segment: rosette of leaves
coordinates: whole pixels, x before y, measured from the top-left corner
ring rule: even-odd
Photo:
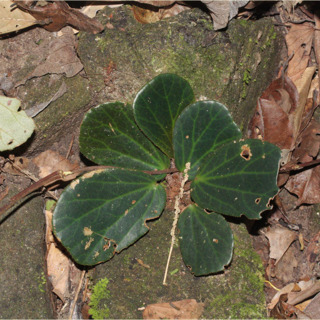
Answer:
[[[63,192],[57,204],[53,219],[54,233],[69,252],[77,263],[84,265],[94,265],[109,259],[135,242],[148,231],[146,222],[159,217],[166,204],[166,192],[160,181],[164,178],[164,174],[150,175],[148,171],[161,171],[170,167],[170,159],[174,159],[176,168],[183,173],[186,163],[191,163],[187,178],[191,181],[191,195],[192,203],[180,214],[178,222],[178,234],[182,256],[185,263],[195,275],[204,275],[221,271],[231,260],[233,249],[233,236],[229,225],[222,214],[237,217],[244,215],[250,219],[259,219],[261,212],[271,208],[270,201],[277,193],[277,175],[279,166],[280,150],[272,144],[253,139],[243,140],[239,129],[232,119],[226,107],[215,101],[204,101],[194,102],[194,94],[187,81],[174,74],[162,74],[150,81],[137,95],[132,106],[118,102],[101,104],[87,113],[81,126],[80,137],[80,149],[83,155],[97,164],[112,167],[87,173],[71,183]]]

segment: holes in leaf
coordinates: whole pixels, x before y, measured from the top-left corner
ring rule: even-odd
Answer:
[[[240,155],[244,160],[249,161],[251,159],[252,155],[250,147],[246,144],[247,145],[243,145],[241,148],[242,151],[241,151]]]
[[[257,205],[260,203],[261,199],[262,198],[257,198],[256,197],[255,202]]]

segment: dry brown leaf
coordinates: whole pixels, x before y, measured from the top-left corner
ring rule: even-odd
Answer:
[[[294,133],[295,131],[293,123],[293,114],[295,113],[298,103],[298,94],[294,84],[288,77],[284,76],[283,79],[279,78],[273,81],[267,89],[266,89],[258,100],[255,113],[250,122],[248,130],[248,134],[249,138],[256,138],[273,143],[281,149],[291,149],[294,145]]]
[[[288,296],[290,296],[292,292],[294,296],[295,294],[295,292],[299,292],[305,290],[309,288],[313,285],[313,281],[311,280],[307,280],[309,281],[301,281],[297,283],[290,283],[277,292],[268,305],[268,308],[272,310],[279,301],[281,295],[288,294]]]
[[[139,23],[153,23],[161,20],[166,18],[174,16],[187,9],[190,9],[186,6],[185,6],[178,4],[171,5],[173,6],[162,8],[158,8],[155,10],[151,10],[137,6],[133,6],[133,10],[134,16]]]
[[[298,196],[298,200],[295,206],[299,206],[304,203],[309,204],[315,204],[320,202],[320,190],[319,186],[320,176],[320,167],[316,166],[315,168],[307,170],[291,176],[285,186],[288,191]]]
[[[304,163],[309,162],[315,159],[318,154],[320,147],[320,124],[316,122],[313,118],[308,125],[298,138],[296,147],[292,155],[292,160],[296,163]]]
[[[40,77],[47,74],[64,74],[68,77],[73,77],[83,69],[83,66],[76,54],[75,49],[75,37],[73,32],[71,28],[67,28],[63,30],[63,35],[57,38],[51,39],[53,40],[49,42],[42,46],[40,44],[38,51],[40,51],[40,56],[37,65],[34,65],[33,71],[27,75],[24,79],[16,84],[16,86],[23,84],[29,79],[36,77]]]
[[[8,0],[2,0],[0,3],[0,34],[4,34],[20,30],[38,24],[37,20],[32,16],[28,13],[22,11],[18,8],[12,9],[12,1]]]
[[[210,14],[213,20],[214,29],[217,30],[221,29],[226,27],[229,21],[237,15],[238,11],[239,8],[244,6],[250,1],[246,0],[242,0],[234,1],[236,0],[224,1],[220,1],[204,0],[200,2],[202,2],[206,5],[210,12]]]
[[[64,302],[69,296],[69,273],[70,269],[69,260],[55,245],[54,243],[51,243],[47,255],[47,272],[53,288],[53,292]]]
[[[44,25],[43,26],[46,30],[51,31],[57,31],[61,30],[65,26],[69,25],[79,30],[84,31],[90,32],[95,34],[100,32],[104,29],[100,22],[94,19],[88,17],[76,9],[70,8],[68,4],[64,1],[55,1],[51,3],[48,3],[44,6],[34,5],[34,1],[26,0],[18,0],[20,1],[15,1],[16,5],[23,10],[31,14],[35,18],[39,21],[42,21]]]
[[[297,239],[297,233],[286,228],[278,226],[272,228],[268,231],[265,234],[269,241],[270,247],[270,257],[271,259],[275,259],[277,264],[279,260],[284,254],[288,249],[292,242],[296,239]]]
[[[32,160],[34,164],[38,166],[39,170],[39,174],[40,178],[46,177],[46,176],[55,171],[60,170],[67,171],[71,171],[79,167],[79,165],[75,163],[72,163],[64,157],[59,154],[56,152],[51,150],[47,150],[38,155],[37,157]]]
[[[306,308],[303,311],[307,314],[313,319],[315,319],[319,318],[320,312],[320,293],[318,293],[310,302]]]
[[[303,119],[305,119],[304,113],[306,104],[310,89],[312,78],[316,70],[316,66],[312,66],[305,69],[305,70],[300,78],[294,82],[298,92],[299,98],[298,106],[294,117],[294,122],[295,134],[294,133],[295,140],[303,127],[302,120]]]
[[[310,23],[306,22],[299,24],[290,24],[291,27],[288,33],[285,37],[288,49],[288,56],[291,56],[293,53],[293,56],[289,63],[287,71],[287,75],[291,78],[292,81],[296,81],[300,78],[307,67],[310,59],[310,55],[314,33],[314,26]]]
[[[199,319],[203,311],[204,305],[203,303],[199,303],[194,299],[185,299],[187,300],[176,301],[168,303],[151,304],[147,306],[143,313],[143,319]]]

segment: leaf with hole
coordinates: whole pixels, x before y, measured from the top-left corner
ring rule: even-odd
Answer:
[[[80,151],[89,159],[101,165],[107,165],[125,168],[143,170],[161,170],[169,167],[169,161],[168,157],[152,144],[143,134],[139,129],[134,121],[132,107],[119,102],[103,104],[89,111],[86,115],[81,126],[80,137]]]
[[[212,152],[220,146],[231,141],[240,139],[241,133],[239,129],[232,119],[229,112],[225,106],[215,101],[199,101],[185,108],[177,120],[174,130],[173,141],[176,167],[182,172],[185,168],[185,163],[190,162],[191,168],[188,173],[189,175],[189,180],[193,180],[198,169],[204,159]]]
[[[84,265],[94,265],[110,259],[115,253],[119,252],[133,243],[148,231],[146,221],[159,217],[165,205],[166,197],[164,188],[155,182],[155,177],[139,172],[118,169],[94,171],[86,174],[71,183],[62,194],[56,206],[53,218],[53,226],[55,235],[67,249],[77,263]]]
[[[226,221],[221,215],[214,213],[207,213],[202,209],[195,205],[189,205],[180,215],[178,224],[181,253],[185,264],[190,267],[192,272],[197,276],[210,274],[223,270],[225,266],[229,264],[231,260],[233,251],[233,235],[228,223]]]
[[[141,129],[155,145],[159,147],[168,157],[173,158],[173,153],[172,138],[174,125],[177,118],[183,109],[193,102],[194,96],[192,89],[187,81],[177,75],[171,74],[161,74],[149,82],[137,95],[133,104],[135,118],[138,125]]]
[[[276,194],[278,190],[277,183],[277,175],[279,167],[280,153],[280,149],[270,143],[252,139],[228,143],[220,148],[203,164],[191,186],[192,191],[191,196],[196,203],[202,207],[216,212],[239,217],[243,214],[250,219],[259,219],[261,212],[271,208],[270,201]]]

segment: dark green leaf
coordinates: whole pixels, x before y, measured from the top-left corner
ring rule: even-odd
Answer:
[[[221,215],[214,213],[209,214],[195,205],[191,205],[184,210],[179,217],[178,226],[180,232],[179,236],[180,240],[180,246],[184,262],[188,266],[190,266],[193,273],[198,276],[218,272],[223,270],[225,266],[229,264],[231,260],[233,251],[233,237],[232,232],[228,224]]]
[[[135,117],[137,123],[144,133],[165,153],[171,158],[173,158],[173,150],[172,141],[173,129],[176,119],[184,108],[188,105],[193,102],[194,96],[192,89],[187,81],[177,75],[171,74],[161,74],[148,83],[137,95],[133,104]]]
[[[80,151],[89,159],[101,165],[108,165],[125,168],[143,170],[165,169],[169,167],[169,158],[164,154],[149,141],[139,129],[134,121],[133,111],[130,105],[125,106],[119,102],[103,104],[90,110],[86,115],[81,126],[80,137]]]
[[[277,175],[279,167],[280,153],[280,149],[272,144],[258,140],[251,139],[235,143],[231,142],[221,147],[203,164],[191,186],[192,190],[191,195],[195,202],[204,208],[232,216],[239,216],[244,215],[251,219],[260,219],[260,213],[270,208],[270,200],[275,196],[278,191],[277,182]]]
[[[173,138],[175,157],[175,163],[177,168],[181,171],[183,171],[187,162],[191,162],[191,168],[189,171],[189,180],[193,180],[200,165],[204,158],[210,153],[223,144],[233,140],[237,140],[241,137],[241,133],[239,129],[232,119],[226,107],[215,101],[201,101],[193,104],[185,109],[178,118],[175,125]]]
[[[111,170],[101,170],[85,174],[67,187],[61,196],[54,212],[53,221],[54,233],[70,253],[76,262],[83,265],[93,265],[110,259],[115,252],[119,252],[133,243],[148,231],[145,221],[159,217],[165,205],[166,197],[164,188],[156,183],[154,177],[143,173],[118,169]]]

